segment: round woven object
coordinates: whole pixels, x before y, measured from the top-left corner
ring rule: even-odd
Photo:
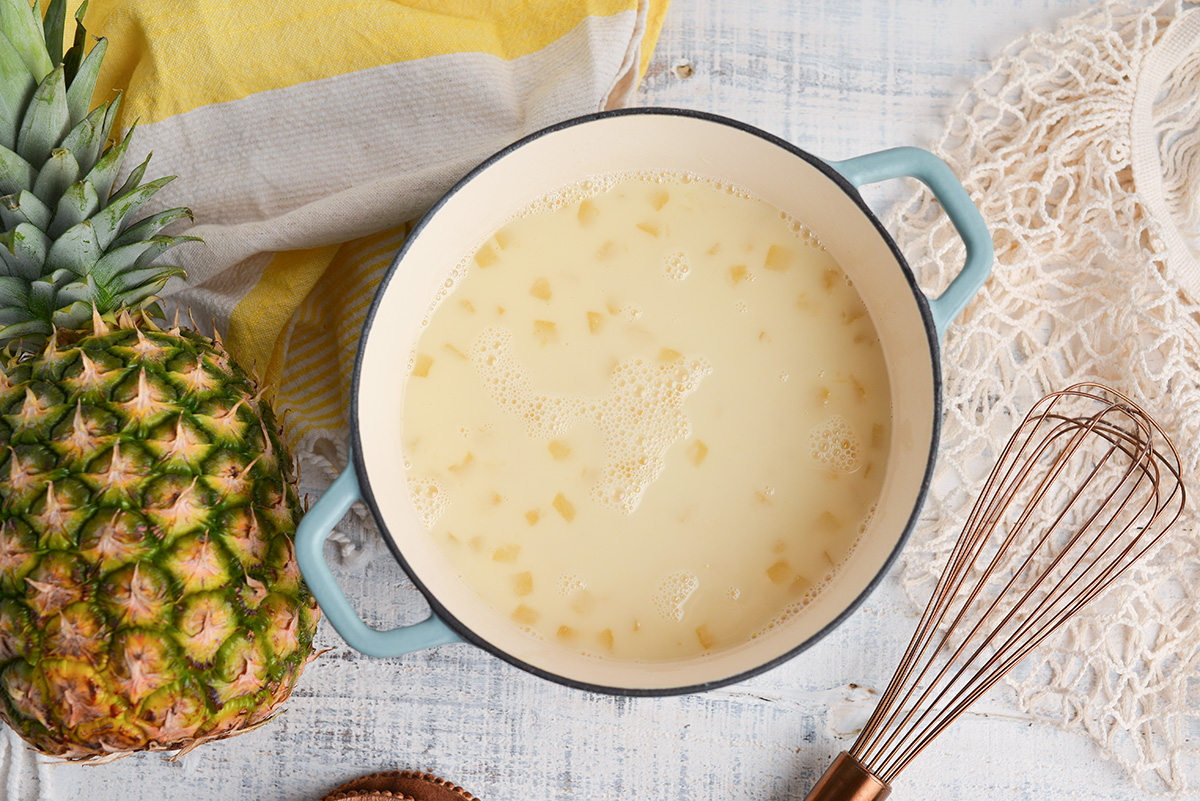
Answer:
[[[951,165],[975,199],[995,239],[996,261],[992,277],[946,336],[943,359],[947,403],[938,465],[930,496],[905,557],[903,579],[914,600],[923,607],[1002,445],[1035,400],[1083,380],[1107,383],[1132,398],[1154,416],[1181,452],[1184,481],[1194,485],[1200,473],[1200,119],[1200,3],[1158,0],[1145,3],[1106,1],[1046,32],[1033,33],[1010,45],[957,105],[935,151]],[[1166,542],[1017,669],[1010,681],[1022,708],[1032,716],[1089,735],[1147,791],[1193,791],[1200,774],[1200,709],[1195,696],[1200,669],[1200,505],[1192,500]],[[933,197],[923,192],[897,208],[890,221],[900,247],[921,270],[922,285],[936,293],[962,269],[962,244]],[[1079,475],[1063,474],[1065,485],[1076,485]]]
[[[323,797],[321,801],[393,801],[480,801],[462,788],[430,774],[408,771],[377,772],[345,783]]]

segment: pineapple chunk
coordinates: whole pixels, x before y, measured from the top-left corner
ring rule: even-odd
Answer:
[[[862,318],[865,314],[865,309],[860,306],[843,310],[842,315],[843,323],[846,325],[850,325]]]
[[[448,467],[449,471],[456,474],[461,472],[471,465],[474,461],[473,453],[468,451],[466,455],[460,463]]]
[[[586,199],[581,202],[577,212],[577,218],[582,225],[589,225],[599,213],[599,209],[589,200]]]
[[[556,440],[552,440],[548,445],[548,449],[554,460],[559,461],[566,459],[571,452],[571,448],[565,444]]]
[[[557,493],[552,503],[556,510],[568,523],[573,521],[576,514],[575,508],[565,497],[562,493]]]
[[[764,267],[768,270],[775,271],[785,271],[791,267],[793,262],[793,253],[791,249],[776,245],[771,245],[768,250],[764,263]]]
[[[590,333],[596,334],[603,328],[604,318],[601,313],[588,311],[587,314],[588,324]]]
[[[529,293],[532,296],[541,300],[548,301],[551,299],[552,295],[548,279],[541,277],[534,281]]]
[[[617,245],[612,239],[604,243],[597,249],[596,254],[597,258],[602,261],[607,261],[611,259],[616,255],[617,249]]]
[[[537,524],[539,521],[541,516],[541,512],[535,508],[526,512],[525,517],[527,521],[528,525],[532,526]]]
[[[444,349],[464,360],[469,360],[469,357],[458,349],[453,345],[449,343],[444,344]]]
[[[557,327],[555,323],[544,320],[534,320],[534,335],[539,337],[541,344],[545,345],[558,339]]]
[[[716,255],[720,250],[721,246],[719,242],[714,244],[708,249],[707,253],[710,255]]]
[[[507,226],[499,230],[494,236],[494,240],[500,249],[506,249],[511,244],[512,238]]]
[[[688,455],[695,466],[699,466],[705,459],[709,449],[703,441],[699,440],[695,440],[688,448]]]
[[[653,237],[657,238],[660,234],[661,230],[659,226],[652,222],[640,222],[635,226],[639,229]]]
[[[534,625],[540,617],[539,613],[522,603],[511,613],[511,617],[515,622],[526,625]]]
[[[509,544],[495,550],[492,556],[493,561],[504,563],[508,563],[515,562],[521,549],[519,545],[513,544]]]
[[[577,632],[569,626],[563,625],[559,627],[556,633],[556,637],[561,640],[570,641],[574,640],[577,636]]]
[[[513,575],[513,587],[515,594],[519,597],[524,597],[530,595],[533,590],[533,581],[531,572],[527,571]]]
[[[789,563],[785,560],[781,559],[770,566],[766,571],[768,577],[774,584],[782,584],[788,581],[792,576],[792,572]]]
[[[824,289],[828,292],[832,292],[837,283],[839,276],[838,271],[832,268],[827,268],[823,274],[823,283]]]
[[[569,605],[579,615],[585,616],[591,613],[594,609],[596,605],[596,597],[586,589],[574,593]]]
[[[431,367],[434,362],[433,358],[424,354],[418,354],[416,358],[414,367],[412,373],[413,377],[427,377]]]
[[[707,625],[701,625],[694,630],[703,649],[710,650],[716,645],[716,639]]]
[[[669,193],[664,190],[656,190],[651,193],[649,199],[650,204],[656,211],[660,211],[665,206],[669,199]]]
[[[475,313],[475,308],[473,303],[470,300],[464,299],[459,302],[461,307],[469,313]]]
[[[490,244],[485,244],[479,248],[475,255],[474,260],[480,268],[487,268],[498,262],[499,257],[493,249]]]
[[[469,547],[476,552],[482,552],[486,544],[484,540],[481,536],[477,536],[470,539],[468,542]]]
[[[661,362],[667,363],[675,361],[683,357],[681,352],[667,347],[662,347],[659,352],[658,359]]]
[[[789,586],[789,593],[794,597],[801,597],[808,593],[812,587],[812,581],[798,574]]]
[[[842,527],[840,522],[836,516],[831,512],[826,510],[817,518],[816,527],[823,533],[828,535],[835,534],[840,531]]]
[[[747,281],[752,279],[748,269],[745,265],[735,265],[729,269],[729,275],[731,283],[735,285],[742,282]]]
[[[614,636],[611,629],[605,629],[598,634],[598,639],[602,647],[606,650],[612,652],[614,645]]]

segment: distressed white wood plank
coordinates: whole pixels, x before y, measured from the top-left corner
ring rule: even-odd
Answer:
[[[176,764],[147,754],[102,767],[58,765],[51,772],[54,798],[305,801],[363,772],[404,768],[432,771],[487,799],[667,799],[739,801],[799,801],[870,708],[850,683],[879,689],[887,682],[917,617],[891,577],[848,622],[810,650],[776,670],[740,685],[702,695],[662,699],[621,699],[575,692],[537,679],[465,645],[447,646],[389,661],[355,654],[323,623],[318,644],[332,650],[309,668],[285,715],[264,729],[200,749]],[[641,95],[642,103],[708,110],[750,122],[831,160],[896,145],[928,144],[937,136],[956,99],[1008,41],[1089,5],[1083,0],[880,0],[801,2],[794,0],[674,0]],[[1005,699],[988,697],[916,762],[897,784],[894,798],[932,801],[1080,798],[1116,801],[1140,796],[1124,776],[1081,737],[1013,718]],[[368,620],[382,626],[420,618],[426,609],[399,569],[386,555],[360,571],[336,570]],[[880,214],[906,188],[897,183],[869,193]],[[692,77],[682,80],[671,67],[686,60],[694,67]]]

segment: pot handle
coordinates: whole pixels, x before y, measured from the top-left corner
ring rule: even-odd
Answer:
[[[941,295],[929,301],[934,323],[940,339],[944,338],[946,326],[960,314],[990,274],[994,256],[992,238],[979,211],[961,183],[944,161],[928,151],[913,147],[902,147],[876,152],[845,160],[827,163],[856,187],[898,177],[912,177],[924,183],[940,203],[966,246],[966,258],[963,268]]]
[[[336,581],[324,558],[323,547],[335,524],[343,518],[354,502],[362,498],[353,460],[301,520],[295,536],[296,557],[302,574],[315,598],[335,629],[349,645],[368,656],[387,657],[461,640],[459,636],[434,613],[421,622],[384,631],[369,627],[357,614]]]

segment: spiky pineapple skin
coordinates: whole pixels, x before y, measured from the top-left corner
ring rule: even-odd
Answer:
[[[301,511],[291,466],[269,404],[258,396],[253,379],[231,360],[219,344],[188,330],[162,331],[128,315],[90,331],[58,332],[36,357],[10,355],[0,376],[0,556],[0,716],[42,752],[75,759],[146,750],[185,748],[255,726],[273,715],[290,694],[310,654],[319,611],[298,572],[292,540]]]

